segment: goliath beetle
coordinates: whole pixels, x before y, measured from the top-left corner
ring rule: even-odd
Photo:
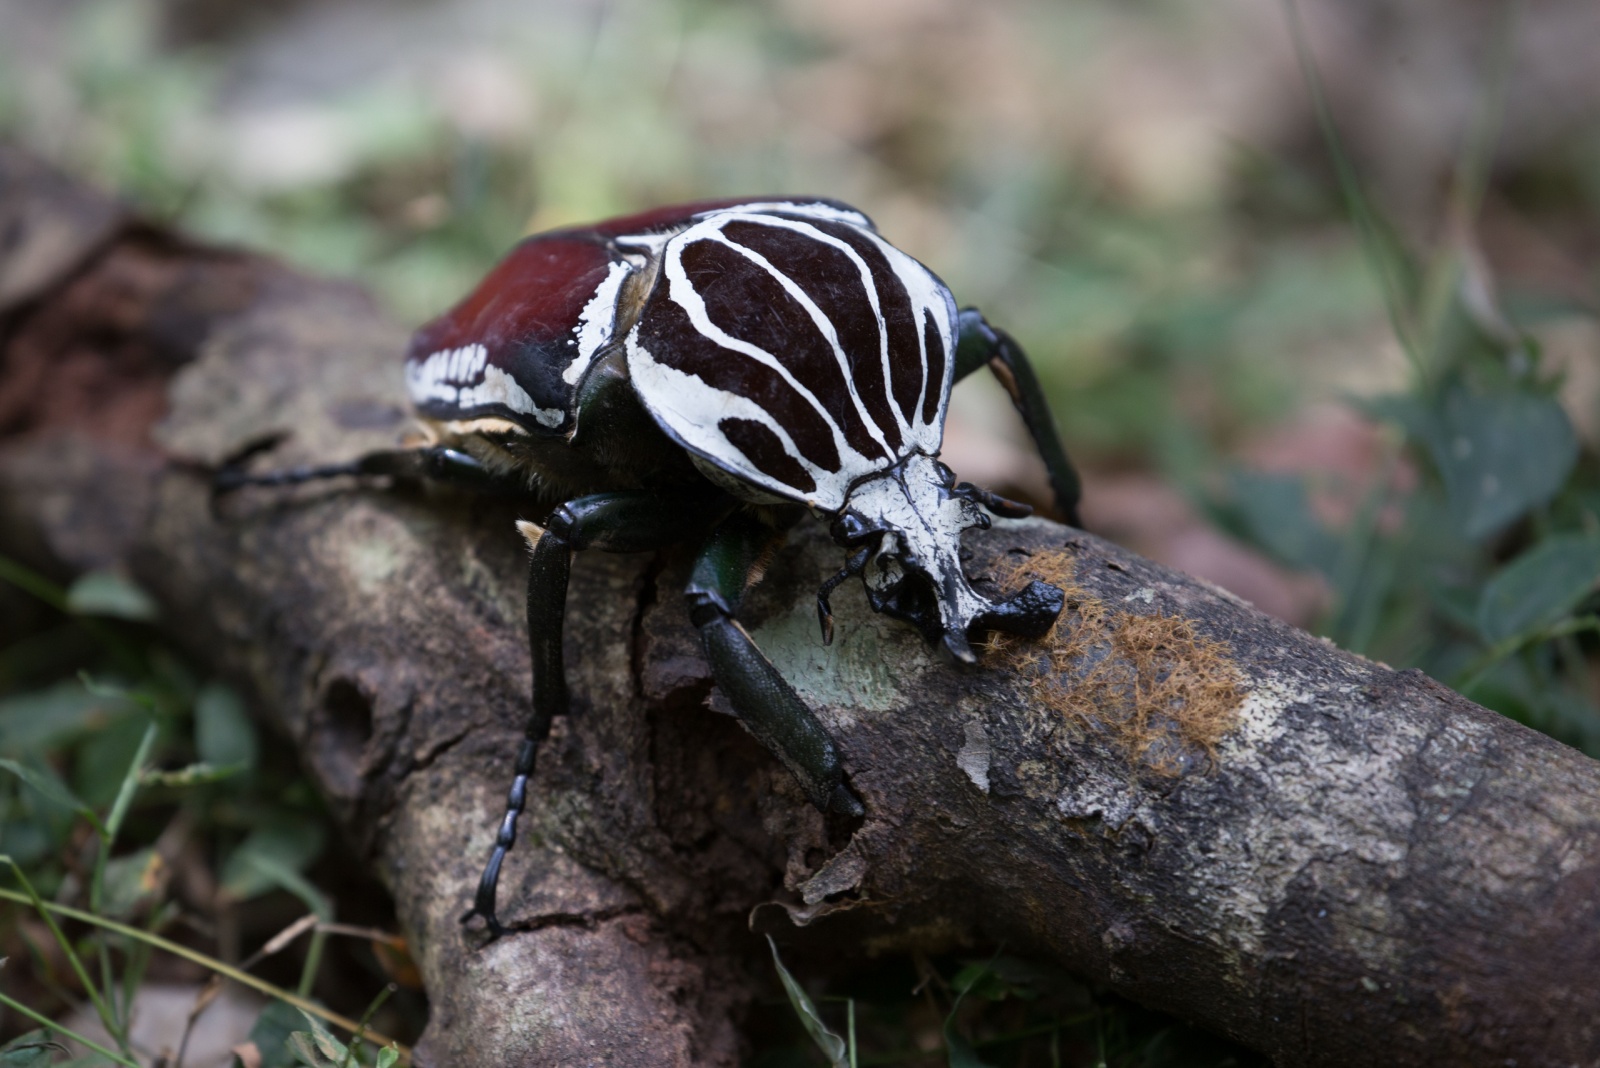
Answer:
[[[1078,485],[1022,349],[973,309],[957,310],[948,288],[924,266],[882,239],[867,216],[835,200],[777,198],[693,202],[524,239],[462,302],[415,333],[404,374],[427,444],[369,454],[347,463],[251,475],[235,467],[218,475],[218,491],[345,475],[399,475],[513,489],[555,507],[541,525],[518,523],[531,551],[526,605],[533,673],[531,710],[500,829],[465,922],[481,915],[492,939],[504,933],[495,908],[499,871],[512,845],[539,747],[567,703],[561,632],[571,556],[577,550],[641,551],[693,539],[700,546],[684,595],[717,683],[745,727],[789,769],[817,808],[849,817],[863,813],[827,731],[736,621],[741,599],[776,541],[808,511],[826,520],[848,560],[817,592],[823,642],[833,638],[829,594],[849,577],[861,577],[871,608],[906,621],[962,661],[974,660],[969,637],[987,629],[1042,636],[1062,610],[1063,591],[1037,580],[1008,599],[993,602],[970,586],[958,559],[962,531],[1031,509],[956,479],[938,457],[952,382],[988,364],[1008,391],[1046,462],[1058,511],[1075,525]]]

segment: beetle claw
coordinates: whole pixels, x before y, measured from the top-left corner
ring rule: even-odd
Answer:
[[[831,609],[826,598],[819,595],[817,605],[819,622],[821,630],[822,641],[825,646],[831,645],[834,631],[834,622]]]
[[[480,912],[477,907],[473,907],[462,915],[459,922],[464,925],[471,921],[475,916],[482,916],[485,921],[488,936],[483,945],[492,943],[508,933],[508,929],[501,924],[493,914]]]
[[[957,661],[966,664],[976,663],[976,656],[965,636],[953,630],[947,630],[943,636],[943,643],[945,647]]]

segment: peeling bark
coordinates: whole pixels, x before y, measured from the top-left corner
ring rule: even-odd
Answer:
[[[856,829],[826,828],[785,773],[724,714],[682,605],[685,555],[580,556],[572,581],[567,652],[575,707],[548,745],[502,889],[502,914],[516,932],[486,949],[458,928],[498,818],[528,689],[517,508],[451,493],[345,485],[242,494],[213,513],[202,467],[272,441],[271,465],[338,458],[392,443],[407,424],[398,357],[405,336],[354,289],[135,226],[101,201],[11,153],[0,157],[0,550],[58,572],[123,566],[160,598],[174,636],[204,664],[229,672],[292,740],[359,848],[392,890],[422,967],[434,1010],[420,1064],[734,1064],[737,1020],[759,962],[749,928],[838,957],[1000,942],[1235,1037],[1287,1064],[1589,1065],[1600,1054],[1600,763],[1469,702],[1417,672],[1393,672],[1265,616],[1227,594],[1086,534],[1037,520],[1002,524],[969,540],[969,572],[1011,590],[1036,573],[1069,589],[1069,612],[1046,643],[991,648],[976,671],[949,665],[908,628],[870,614],[858,589],[836,594],[837,641],[820,645],[810,593],[839,555],[816,528],[798,530],[749,602],[751,633],[832,731],[869,815]]]

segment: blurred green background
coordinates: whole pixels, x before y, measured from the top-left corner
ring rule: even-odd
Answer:
[[[1049,389],[1068,447],[1085,470],[1087,526],[1235,591],[1266,610],[1397,667],[1418,666],[1497,709],[1600,756],[1595,580],[1600,571],[1600,77],[1600,6],[1589,0],[1512,4],[1480,0],[1304,0],[1298,21],[1272,0],[876,0],[527,0],[0,0],[0,135],[123,194],[147,213],[216,241],[274,252],[312,272],[358,278],[404,323],[420,323],[458,298],[521,233],[677,200],[768,192],[817,193],[849,201],[1026,345]],[[189,755],[212,690],[164,662],[154,635],[59,590],[38,627],[0,652],[0,726],[46,717],[79,666],[164,693],[164,744]],[[1039,499],[1043,476],[998,388],[978,377],[955,394],[945,455],[963,477]],[[114,745],[82,723],[54,734],[43,764],[61,768],[95,745],[126,763],[139,732]],[[66,832],[40,822],[16,779],[2,848],[17,852],[15,827],[34,827],[40,872]],[[228,801],[300,813],[291,768],[277,787],[227,787]],[[1150,1027],[1107,1055],[1108,1016],[1090,1011],[1102,1058],[1155,1064]],[[132,627],[135,661],[116,660],[83,629]],[[998,1004],[1028,984],[949,967]]]

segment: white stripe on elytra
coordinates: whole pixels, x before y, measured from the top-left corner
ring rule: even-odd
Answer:
[[[727,213],[762,213],[777,212],[822,220],[839,222],[869,231],[873,230],[872,221],[860,212],[823,204],[786,201],[758,201],[711,209],[691,216],[685,224],[675,229],[617,236],[613,239],[620,247],[643,250],[651,255],[658,254],[665,244],[688,227],[706,219]]]
[[[616,318],[616,307],[621,286],[632,270],[626,262],[612,262],[606,277],[600,281],[580,315],[578,324],[574,331],[578,351],[562,375],[563,381],[575,386],[598,352],[609,340]]]
[[[715,236],[717,240],[746,257],[773,277],[795,301],[807,311],[818,330],[831,346],[851,399],[862,423],[883,449],[885,457],[893,457],[897,454],[889,445],[881,429],[867,412],[857,389],[852,372],[835,327],[827,316],[805,291],[792,279],[759,253],[732,240],[719,230]]]
[[[434,352],[421,361],[408,365],[406,371],[408,391],[414,403],[442,402],[463,410],[498,404],[518,413],[532,416],[540,424],[552,428],[559,427],[565,420],[564,410],[540,408],[523,387],[504,369],[487,365],[488,351],[483,344],[470,344],[465,346]]]
[[[775,372],[811,406],[830,429],[844,467],[854,467],[871,463],[850,446],[841,429],[815,395],[798,381],[790,370],[770,352],[729,334],[711,322],[703,298],[688,279],[682,260],[684,249],[693,242],[715,235],[719,219],[714,218],[698,224],[680,234],[667,249],[664,256],[664,270],[669,283],[667,296],[683,309],[695,330],[720,346],[743,355]],[[858,463],[851,463],[852,456]]]
[[[872,222],[865,215],[857,211],[814,202],[810,203],[786,201],[759,201],[727,206],[714,211],[758,214],[781,213],[839,222],[859,228],[873,230]]]
[[[840,250],[856,265],[878,325],[880,358],[885,390],[886,404],[900,431],[901,439],[907,441],[915,438],[895,399],[888,347],[888,335],[875,277],[870,267],[857,251],[845,241],[823,232],[808,223],[767,215],[750,216],[749,221],[791,230]],[[860,231],[870,237],[877,236],[871,231],[863,227]]]
[[[717,467],[728,470],[739,478],[792,500],[799,499],[814,507],[835,511],[843,505],[845,489],[860,473],[826,471],[802,456],[785,426],[752,399],[711,387],[696,376],[659,362],[638,342],[639,326],[635,325],[626,338],[629,370],[637,390],[658,417],[691,449],[708,457]],[[749,419],[772,431],[786,452],[814,479],[818,489],[810,496],[758,467],[747,455],[729,440],[718,424],[725,418]],[[709,413],[679,402],[706,398],[709,393],[720,402],[720,409]]]
[[[877,245],[906,289],[908,299],[916,312],[915,325],[922,361],[923,381],[912,412],[920,432],[912,436],[924,451],[933,454],[940,448],[943,420],[953,373],[952,312],[948,290],[917,260],[887,242],[874,232],[868,231],[865,235]],[[932,310],[944,355],[944,374],[938,406],[933,421],[922,421],[920,413],[926,389],[929,366],[926,348],[925,315]]]

